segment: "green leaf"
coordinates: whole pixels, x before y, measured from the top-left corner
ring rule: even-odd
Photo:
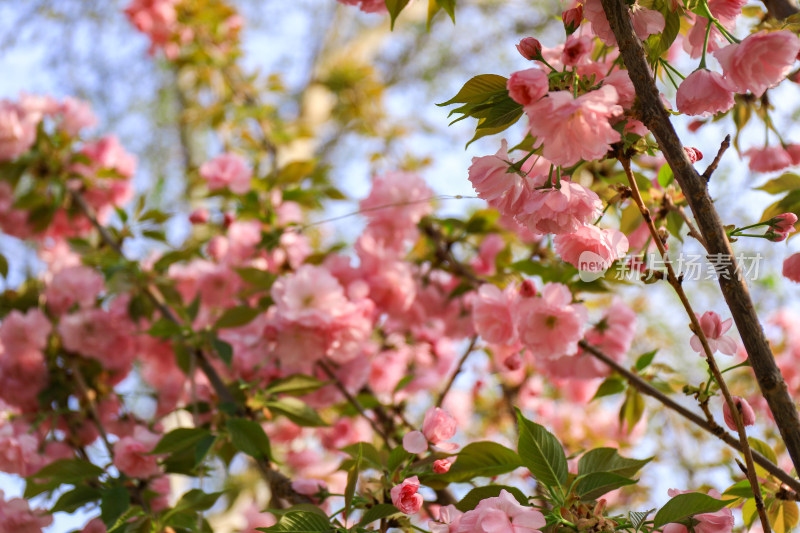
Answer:
[[[447,12],[454,24],[455,22],[455,0],[436,0],[437,4],[446,12]]]
[[[657,349],[640,355],[637,359],[635,365],[636,370],[640,372],[649,366],[652,362],[658,350]]]
[[[659,171],[657,177],[658,182],[662,187],[666,187],[674,181],[674,175],[671,168],[668,164],[664,164]]]
[[[454,97],[447,101],[436,105],[441,107],[451,105],[455,103],[480,103],[501,92],[507,92],[507,78],[498,75],[490,74],[482,74],[474,77],[467,81],[462,88]]]
[[[77,484],[88,479],[95,479],[104,473],[103,469],[87,461],[76,459],[62,459],[49,464],[34,474],[28,477],[24,494],[24,498],[31,498],[37,495],[54,489],[63,484]]]
[[[261,425],[254,421],[242,418],[229,418],[226,424],[233,446],[240,451],[257,459],[271,459],[271,455],[270,442]]]
[[[9,264],[7,259],[4,254],[0,254],[0,275],[2,275],[2,277],[7,278],[9,270]]]
[[[641,468],[652,460],[653,457],[641,460],[623,457],[619,455],[618,450],[614,448],[605,447],[593,449],[583,454],[578,463],[578,475],[581,476],[593,473],[601,472],[612,473],[629,478],[635,475]]]
[[[167,518],[173,514],[189,510],[196,511],[202,511],[210,509],[224,492],[206,493],[199,489],[192,489],[187,491],[170,511],[166,514]]]
[[[787,500],[771,499],[767,503],[767,516],[774,532],[777,533],[787,533],[793,530],[800,520],[800,513],[796,502]]]
[[[489,441],[480,441],[466,445],[457,455],[457,459],[447,473],[425,476],[425,480],[433,476],[436,480],[447,483],[464,482],[477,477],[492,477],[512,471],[521,466],[522,461],[517,453],[497,443]]]
[[[305,402],[293,397],[284,397],[275,401],[266,401],[263,405],[267,408],[276,413],[284,415],[297,425],[305,427],[320,427],[329,425],[320,417],[317,411],[308,406]]]
[[[101,510],[101,519],[108,528],[112,527],[120,516],[127,511],[130,506],[130,497],[127,489],[123,487],[113,487],[102,491],[100,508]]]
[[[746,498],[753,497],[753,492],[749,480],[745,479],[734,484],[729,487],[723,492],[723,496],[729,496],[739,498]]]
[[[670,499],[657,513],[654,519],[654,527],[659,528],[668,523],[679,522],[687,518],[697,514],[716,512],[726,506],[727,501],[714,498],[705,494],[694,492],[689,493],[680,494]]]
[[[488,485],[475,488],[471,490],[456,504],[456,508],[462,512],[466,512],[472,510],[477,506],[479,502],[487,498],[496,497],[504,490],[512,494],[520,504],[527,506],[528,502],[527,498],[521,490],[515,487],[500,485]]]
[[[626,397],[620,409],[619,416],[620,423],[627,422],[627,430],[629,434],[644,414],[645,403],[641,394],[633,388],[628,388],[626,392]]]
[[[349,455],[354,459],[360,454],[363,460],[370,463],[375,467],[379,469],[382,468],[383,461],[379,452],[372,443],[364,442],[358,442],[340,449]]]
[[[279,521],[273,526],[266,528],[255,528],[260,531],[269,532],[300,533],[324,533],[334,530],[327,519],[319,514],[311,511],[289,511],[281,517]]]
[[[209,430],[204,428],[177,428],[164,435],[153,449],[151,454],[167,454],[183,450],[190,447],[194,447],[198,442],[211,434]]]
[[[284,378],[273,380],[266,388],[264,392],[271,394],[282,394],[303,395],[312,393],[328,383],[314,377],[302,374],[294,374]]]
[[[165,318],[161,318],[152,324],[147,333],[153,337],[164,338],[170,338],[174,336],[178,336],[182,334],[181,326],[173,321]]]
[[[614,376],[607,378],[601,383],[592,399],[593,400],[603,397],[620,393],[625,391],[625,382],[621,378]]]
[[[413,455],[408,452],[401,446],[396,446],[390,453],[387,466],[389,472],[393,472],[395,470],[405,461]]]
[[[777,456],[774,450],[766,443],[754,437],[748,437],[748,442],[751,448],[752,449],[758,452],[774,464],[778,464]],[[755,464],[756,473],[758,477],[766,478],[770,476],[770,475],[764,468],[757,464]]]
[[[233,348],[230,343],[218,338],[219,337],[214,336],[211,341],[211,345],[220,358],[226,365],[230,367],[232,362],[233,354]]]
[[[636,483],[636,481],[627,477],[615,473],[607,472],[595,472],[586,475],[579,480],[576,486],[576,492],[584,501],[593,500],[611,491],[624,486]]]
[[[344,513],[345,519],[350,513],[353,499],[361,467],[362,457],[362,447],[358,445],[358,452],[351,468],[348,473],[346,486],[344,494],[345,500],[345,509]]]
[[[391,516],[400,512],[394,505],[385,503],[383,504],[377,504],[366,510],[358,524],[360,526],[365,526],[377,520]]]
[[[213,327],[215,329],[219,329],[234,328],[246,325],[258,316],[262,312],[260,309],[246,306],[240,306],[227,309],[216,322]]]
[[[73,489],[62,494],[50,510],[51,513],[62,512],[73,513],[78,509],[90,503],[97,501],[101,496],[101,490],[95,487],[83,486],[78,486]]]
[[[663,31],[652,35],[645,40],[644,43],[648,59],[652,66],[657,60],[657,59],[667,52],[679,33],[681,24],[681,15],[679,10],[672,11],[662,2],[658,7],[654,6],[654,8],[661,12],[665,19],[665,26]]]
[[[566,457],[560,443],[555,436],[540,425],[524,418],[520,410],[516,408],[519,428],[519,440],[518,451],[523,463],[538,481],[550,487],[561,487],[566,482],[568,470]]]
[[[393,31],[395,22],[399,14],[406,6],[409,2],[409,0],[384,0],[391,19],[390,28]]]
[[[792,173],[786,173],[778,177],[770,180],[760,187],[756,187],[757,190],[761,190],[771,194],[777,194],[793,190],[800,189],[800,175]]]

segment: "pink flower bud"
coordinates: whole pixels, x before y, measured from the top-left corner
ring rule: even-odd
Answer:
[[[527,279],[523,281],[520,287],[520,295],[524,297],[532,297],[536,296],[537,292],[535,285],[531,280]]]
[[[198,208],[191,213],[189,217],[189,221],[193,224],[202,224],[207,222],[209,218],[209,213],[206,209],[202,208]]]
[[[795,231],[794,224],[798,221],[798,217],[793,213],[784,213],[771,219],[769,229],[765,235],[766,235],[768,239],[774,242],[779,242],[785,240],[789,234]]]
[[[697,148],[691,147],[684,147],[684,150],[692,164],[703,159],[703,155]]]
[[[733,400],[742,418],[742,422],[744,426],[751,426],[755,424],[756,417],[754,411],[747,401],[740,397],[734,395]],[[733,415],[727,402],[725,402],[723,406],[723,412],[725,423],[731,430],[736,431],[737,429]]]
[[[540,42],[536,39],[531,37],[528,37],[521,40],[519,44],[516,47],[520,54],[525,58],[529,60],[535,60],[541,58],[542,47]]]
[[[503,366],[510,371],[515,371],[522,367],[522,359],[519,353],[515,353],[507,357],[503,362]]]
[[[434,407],[426,412],[423,423],[423,432],[425,436],[431,443],[436,444],[448,440],[454,436],[456,431],[456,421],[448,412],[438,407]]]
[[[404,480],[401,484],[393,487],[390,491],[392,502],[401,512],[407,515],[417,514],[422,505],[423,501],[423,497],[417,493],[419,486],[419,481],[417,475]]]
[[[567,10],[562,13],[562,18],[565,30],[568,35],[572,34],[581,24],[583,17],[583,5],[578,5],[578,6]]]
[[[435,473],[442,474],[448,472],[450,468],[452,463],[447,459],[440,459],[433,462],[433,470]]]
[[[227,228],[235,221],[235,216],[231,213],[225,213],[223,217],[223,225],[226,229]]]

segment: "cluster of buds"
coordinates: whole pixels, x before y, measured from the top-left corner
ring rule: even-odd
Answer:
[[[609,532],[615,531],[618,523],[604,516],[603,513],[606,503],[606,499],[599,499],[592,508],[584,503],[578,502],[568,509],[562,507],[561,511],[563,517],[573,523],[578,531],[590,533]]]

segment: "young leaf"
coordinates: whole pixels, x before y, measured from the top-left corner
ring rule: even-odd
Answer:
[[[394,505],[385,503],[383,504],[376,504],[365,511],[358,525],[361,526],[365,526],[377,520],[391,516],[400,512]]]
[[[358,452],[354,460],[352,467],[348,473],[347,482],[344,495],[345,495],[345,509],[344,514],[345,518],[349,516],[361,467],[362,457],[362,447],[358,446]]]
[[[302,374],[294,374],[283,378],[274,380],[266,387],[265,392],[269,394],[282,394],[302,395],[309,394],[317,390],[327,383],[314,377]]]
[[[317,412],[302,401],[293,397],[285,397],[278,400],[264,402],[264,406],[274,412],[285,416],[297,425],[305,427],[320,427],[329,425],[321,418]]]
[[[636,481],[627,477],[615,473],[607,472],[595,472],[586,475],[579,480],[576,486],[576,491],[583,501],[587,501],[596,499],[606,493],[624,486],[636,483]]]
[[[177,428],[164,435],[152,451],[151,454],[166,454],[182,450],[196,445],[199,441],[208,436],[211,435],[210,431],[204,428]]]
[[[260,531],[267,532],[302,533],[324,533],[334,530],[329,522],[324,516],[312,511],[289,511],[281,517],[276,525],[266,528],[255,528]]]
[[[616,448],[606,448],[593,449],[585,453],[580,459],[578,463],[578,475],[582,476],[593,473],[600,472],[607,472],[612,473],[629,478],[633,476],[645,465],[652,460],[653,457],[641,460],[628,458],[620,456]]]
[[[568,470],[566,457],[560,443],[553,434],[548,431],[542,426],[524,418],[521,411],[517,409],[519,432],[519,440],[518,451],[523,463],[538,481],[550,487],[561,487],[566,482]]]
[[[395,22],[399,14],[406,6],[409,2],[409,0],[385,0],[386,7],[390,15],[391,22],[390,23],[390,29],[393,30]]]
[[[593,400],[603,397],[620,393],[625,391],[625,382],[618,377],[611,376],[607,378],[601,383],[592,399]]]
[[[260,309],[246,306],[240,306],[227,309],[216,322],[213,327],[217,329],[234,328],[246,325],[262,312]]]
[[[125,513],[130,506],[130,498],[127,488],[117,486],[102,491],[100,508],[101,512],[101,518],[105,525],[110,528],[116,523],[117,519]]]
[[[488,441],[479,441],[465,446],[458,455],[457,459],[448,472],[443,474],[432,474],[436,480],[448,483],[455,482],[464,482],[477,477],[491,477],[512,471],[523,464],[518,454],[511,450],[497,443]],[[428,475],[423,478],[428,479]]]

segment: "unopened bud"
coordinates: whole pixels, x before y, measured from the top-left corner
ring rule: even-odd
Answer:
[[[542,47],[540,42],[536,39],[531,37],[528,37],[521,40],[520,43],[516,45],[516,48],[523,57],[529,60],[534,60],[542,58]]]
[[[697,148],[691,147],[684,147],[684,150],[692,164],[703,159],[703,154]]]
[[[537,292],[535,285],[531,280],[527,279],[522,282],[520,289],[520,295],[523,297],[532,297],[536,296]]]
[[[189,217],[189,221],[193,224],[203,224],[207,222],[209,218],[209,213],[206,209],[202,208],[198,208],[191,213]]]
[[[562,18],[565,30],[568,35],[572,34],[581,24],[583,17],[583,5],[578,5],[578,6],[567,10],[562,13]]]

